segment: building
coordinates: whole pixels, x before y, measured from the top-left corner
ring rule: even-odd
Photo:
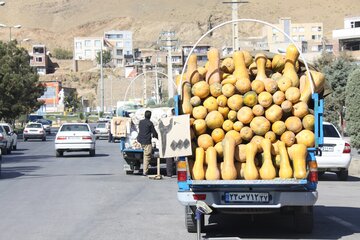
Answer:
[[[207,57],[207,53],[211,46],[207,44],[200,44],[196,46],[193,52],[193,54],[195,54],[197,55],[198,65],[200,66],[204,66],[208,59]],[[188,57],[190,52],[193,47],[193,45],[182,45],[181,47],[183,64],[185,64],[185,62]]]
[[[37,71],[38,74],[43,75],[47,74],[48,72],[48,68],[49,58],[47,54],[46,47],[45,45],[33,45],[30,54],[30,66],[35,67]]]
[[[359,61],[360,59],[360,17],[346,17],[348,18],[344,18],[344,27],[343,29],[333,30],[332,35],[333,38],[335,42],[334,53],[338,53],[342,51],[348,51],[351,55],[353,57]]]
[[[74,60],[89,60],[93,61],[96,59],[97,53],[101,51],[101,48],[105,49],[103,42],[104,42],[102,37],[75,37],[74,40]]]
[[[292,38],[293,41],[301,48],[303,53],[312,52],[321,52],[324,45],[323,27],[323,23],[319,22],[307,23],[292,23],[291,18],[285,17],[279,18],[279,23],[274,25],[283,31]],[[279,49],[284,50],[291,41],[282,33],[276,29],[267,26],[263,28],[264,35],[266,35],[269,47],[269,51],[274,52],[278,52]],[[328,51],[332,51],[332,45],[327,43],[326,48]]]
[[[108,50],[110,50],[112,55],[112,60],[114,65],[120,67],[122,67],[133,62],[133,53],[132,32],[130,31],[123,31],[113,30],[104,33],[104,39]]]

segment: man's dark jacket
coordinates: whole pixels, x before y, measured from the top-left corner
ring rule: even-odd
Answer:
[[[158,138],[158,135],[156,131],[152,122],[148,119],[144,119],[139,122],[139,133],[137,137],[137,140],[139,143],[144,145],[151,144],[151,139],[153,135],[154,138]]]

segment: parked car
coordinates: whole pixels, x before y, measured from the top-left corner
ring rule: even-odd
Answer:
[[[319,176],[327,172],[335,172],[339,180],[346,181],[348,177],[348,169],[351,162],[352,157],[351,152],[351,147],[349,143],[344,140],[341,136],[339,132],[333,124],[326,122],[323,123],[324,133],[324,142],[323,147],[321,147],[322,152],[322,156],[317,156],[316,158],[318,165]]]
[[[24,141],[27,141],[29,139],[41,139],[42,141],[46,141],[46,133],[44,128],[42,124],[41,123],[31,122],[33,123],[28,123],[25,127],[24,131],[23,132],[23,137]]]
[[[0,147],[0,178],[1,178],[2,164],[2,151]]]
[[[94,130],[94,132],[96,139],[102,138],[106,138],[106,140],[109,136],[109,122],[101,122],[97,124]]]
[[[56,157],[60,157],[63,156],[64,152],[69,152],[88,151],[91,156],[95,156],[95,137],[91,130],[90,126],[86,123],[64,123],[59,129],[58,133],[56,134],[55,141],[55,147]]]
[[[5,154],[10,154],[12,150],[12,140],[10,135],[6,132],[5,128],[1,125],[0,126],[0,146],[2,150],[2,154],[7,155]]]
[[[51,130],[52,122],[48,121],[50,120],[44,119],[40,119],[36,120],[37,123],[41,123],[43,126],[46,132],[46,133],[51,134]]]
[[[10,136],[11,142],[12,150],[16,150],[17,148],[17,140],[18,136],[17,135],[13,129],[10,124],[6,123],[0,123],[1,127],[2,125],[8,135]]]
[[[44,119],[44,116],[43,115],[32,114],[28,115],[27,123],[28,122],[35,122],[39,119]]]

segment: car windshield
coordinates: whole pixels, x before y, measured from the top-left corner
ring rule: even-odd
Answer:
[[[324,137],[336,138],[340,138],[340,136],[333,125],[324,124],[323,126],[324,130]]]
[[[40,124],[29,124],[28,123],[27,128],[42,128],[42,125]]]
[[[96,128],[105,128],[105,123],[101,123],[99,124],[98,124]]]
[[[48,124],[50,123],[46,120],[42,119],[38,119],[37,122],[44,124]]]
[[[60,131],[62,132],[71,131],[89,131],[89,129],[87,125],[63,125]]]

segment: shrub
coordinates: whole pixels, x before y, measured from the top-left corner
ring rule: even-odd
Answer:
[[[73,58],[73,54],[72,51],[64,49],[59,48],[55,48],[53,54],[56,59],[71,59]]]

